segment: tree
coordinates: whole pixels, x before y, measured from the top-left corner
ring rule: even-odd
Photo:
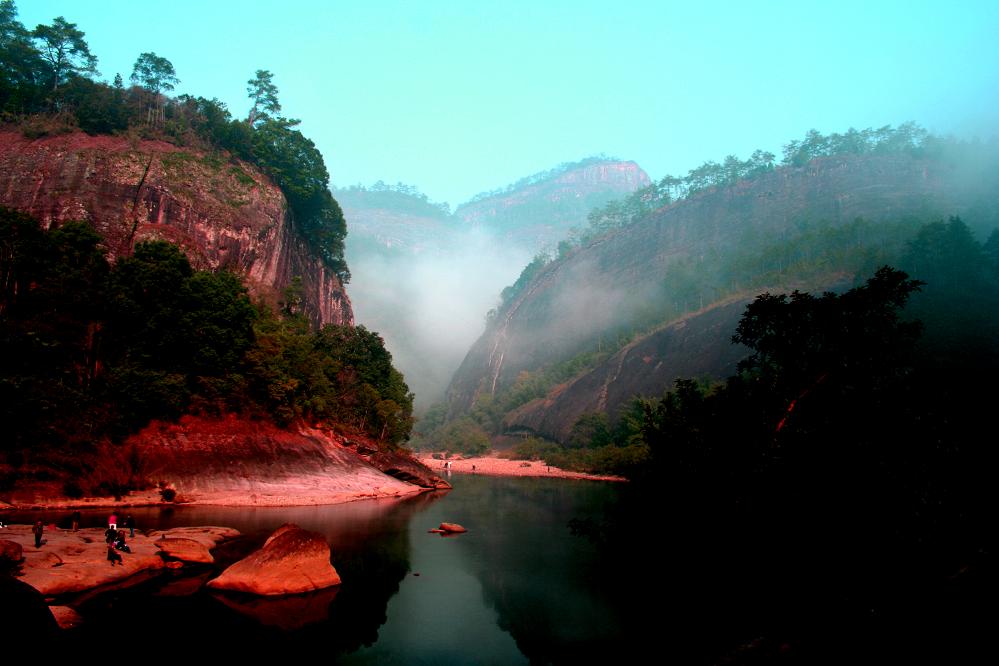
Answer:
[[[134,65],[130,80],[135,85],[139,85],[148,90],[158,97],[159,93],[163,91],[171,91],[179,81],[172,63],[165,58],[158,56],[152,51],[140,54]]]
[[[254,78],[247,82],[247,92],[253,104],[250,110],[247,122],[253,127],[258,120],[267,120],[277,115],[282,109],[277,97],[278,89],[273,83],[273,74],[266,70],[257,70]]]
[[[97,58],[90,52],[89,47],[84,39],[85,33],[77,29],[76,24],[68,22],[61,16],[54,19],[51,25],[38,25],[32,33],[32,37],[39,43],[41,56],[48,65],[52,82],[52,91],[57,90],[58,86],[74,75],[97,75]]]
[[[32,110],[44,68],[44,64],[39,53],[32,43],[30,34],[16,18],[17,10],[12,0],[3,0],[0,4],[0,109],[16,113],[21,113]]]

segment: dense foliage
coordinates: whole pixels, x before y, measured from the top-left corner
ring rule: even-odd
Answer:
[[[773,153],[758,149],[745,161],[734,155],[727,155],[722,162],[709,161],[691,170],[684,176],[668,175],[629,195],[592,211],[588,217],[589,228],[574,231],[568,247],[582,244],[615,229],[631,224],[653,211],[711,188],[732,185],[741,180],[755,178],[776,169],[776,157]],[[851,128],[842,134],[836,133],[827,136],[811,129],[802,140],[793,140],[784,146],[782,167],[799,167],[816,158],[840,155],[915,153],[933,150],[942,142],[913,123],[907,123],[895,128],[889,126],[859,130]]]
[[[343,188],[338,188],[333,192],[347,207],[349,202],[356,206],[371,208],[386,208],[394,211],[426,216],[443,220],[449,220],[452,214],[448,202],[433,202],[416,187],[399,182],[393,185],[387,184],[380,180],[367,187],[359,184]]]
[[[139,55],[131,73],[132,88],[124,89],[120,75],[110,84],[94,80],[97,62],[85,40],[85,33],[61,17],[30,32],[18,21],[14,0],[1,0],[0,5],[0,122],[16,123],[26,135],[35,138],[79,129],[91,134],[127,133],[137,137],[161,139],[183,146],[222,151],[256,165],[272,177],[285,193],[302,237],[344,282],[350,279],[344,256],[346,225],[340,207],[329,192],[329,176],[323,158],[313,143],[294,128],[299,122],[275,115],[281,110],[271,72],[259,69],[247,88],[252,103],[247,120],[235,119],[222,101],[184,95],[172,99],[162,94],[180,83],[171,61],[150,51]]]
[[[666,519],[673,543],[671,565],[706,589],[738,585],[748,612],[761,623],[755,635],[790,645],[803,662],[853,650],[873,635],[883,645],[902,622],[904,637],[920,626],[928,641],[940,636],[974,636],[974,610],[982,601],[992,525],[994,453],[988,437],[990,408],[997,396],[991,380],[999,366],[999,344],[961,361],[919,336],[920,325],[905,316],[902,307],[921,298],[942,304],[953,292],[914,280],[898,270],[883,268],[863,285],[840,295],[764,294],[747,308],[734,337],[753,351],[736,376],[713,388],[682,379],[663,398],[644,402],[640,436],[649,453],[622,505],[608,511],[604,520],[579,520],[572,525],[579,532],[628,554],[627,566],[648,566],[662,562],[660,552],[648,554],[630,535],[645,534],[649,525]],[[843,645],[830,647],[827,632],[815,628],[814,617],[835,617],[834,625],[858,628]],[[690,607],[693,616],[719,618],[717,607]],[[999,276],[993,275],[988,299],[999,293]],[[946,640],[948,658],[962,641]]]
[[[154,419],[172,419],[186,413],[218,414],[233,411],[286,424],[302,420],[363,433],[392,447],[407,439],[411,425],[412,397],[379,336],[361,327],[329,326],[314,332],[296,309],[292,292],[281,317],[251,303],[239,278],[228,272],[195,271],[177,246],[160,241],[137,244],[134,254],[109,265],[100,244],[100,237],[85,223],[69,223],[45,232],[33,217],[0,208],[0,416],[5,424],[0,464],[29,470],[36,466],[84,472],[94,456]],[[108,491],[136,482],[127,474]]]

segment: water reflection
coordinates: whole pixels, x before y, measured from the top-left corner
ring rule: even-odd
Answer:
[[[410,522],[443,494],[437,492],[403,500],[379,500],[324,507],[240,508],[189,506],[157,508],[135,508],[132,512],[142,530],[192,525],[223,525],[238,528],[245,537],[216,548],[216,565],[170,572],[133,588],[86,595],[70,601],[84,617],[84,626],[72,631],[71,643],[100,655],[111,636],[163,646],[172,654],[178,643],[198,646],[199,655],[282,653],[292,649],[314,649],[330,656],[352,651],[378,640],[379,627],[386,621],[386,606],[410,568]],[[286,521],[323,534],[331,544],[332,560],[345,582],[339,587],[310,594],[274,599],[208,591],[202,585],[220,570],[261,546],[266,537]],[[106,520],[106,510],[87,512],[83,524]],[[58,520],[62,514],[31,514],[31,519]]]

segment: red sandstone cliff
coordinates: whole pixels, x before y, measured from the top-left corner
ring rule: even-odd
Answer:
[[[0,204],[30,213],[47,226],[73,220],[85,220],[104,236],[110,259],[130,253],[136,242],[151,239],[166,239],[181,246],[197,269],[227,268],[243,276],[252,294],[274,303],[296,275],[302,277],[305,309],[315,324],[353,324],[352,306],[342,283],[305,244],[297,233],[286,200],[278,187],[250,164],[158,141],[130,141],[125,138],[78,133],[32,140],[10,130],[0,132]]]

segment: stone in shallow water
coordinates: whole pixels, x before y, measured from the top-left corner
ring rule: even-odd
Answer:
[[[210,563],[214,562],[214,558],[209,551],[208,547],[196,540],[185,538],[167,538],[157,540],[155,543],[165,555],[185,562],[206,563]]]
[[[444,532],[451,533],[460,533],[467,532],[467,529],[460,525],[455,523],[450,523],[442,522],[438,529]]]
[[[214,589],[229,590],[261,595],[280,595],[304,593],[339,585],[341,580],[330,560],[330,548],[322,534],[304,530],[293,525],[284,525],[270,537],[262,548],[226,569],[219,577],[209,582],[207,586]]]

